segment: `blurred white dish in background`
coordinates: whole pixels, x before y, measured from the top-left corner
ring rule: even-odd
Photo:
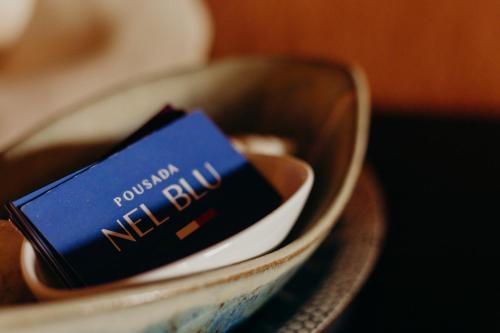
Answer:
[[[0,53],[0,149],[13,141],[23,133],[68,107],[125,82],[153,73],[160,73],[179,68],[200,66],[207,61],[212,39],[212,22],[207,8],[202,0],[150,0],[146,1],[126,0],[52,0],[37,2],[29,25],[16,44]],[[20,3],[27,0],[0,0],[1,5],[5,2]],[[0,7],[0,26],[5,15]]]
[[[24,31],[31,18],[35,4],[35,0],[0,0],[0,51],[10,46],[17,41]]]
[[[21,257],[21,267],[24,279],[35,296],[40,300],[60,299],[85,295],[118,287],[123,287],[191,274],[240,262],[260,255],[274,248],[283,241],[295,223],[309,195],[313,182],[314,176],[312,168],[306,162],[290,156],[277,156],[254,154],[246,154],[251,162],[266,178],[282,196],[283,202],[279,207],[259,221],[233,236],[194,254],[174,262],[147,272],[114,282],[96,286],[78,289],[66,289],[53,286],[49,281],[55,280],[49,271],[39,264],[39,259],[30,243],[24,240]]]

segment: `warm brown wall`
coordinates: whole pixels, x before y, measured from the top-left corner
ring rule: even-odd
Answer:
[[[343,0],[207,0],[214,16],[216,37],[213,53],[215,58],[229,55],[273,53],[346,60],[360,63],[368,72],[375,103],[384,106],[416,106],[425,105],[431,108],[500,109],[500,0]]]

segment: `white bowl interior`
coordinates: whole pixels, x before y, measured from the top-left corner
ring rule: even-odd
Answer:
[[[232,264],[252,258],[273,249],[285,238],[297,219],[306,201],[312,186],[314,176],[312,169],[306,162],[286,155],[278,156],[255,154],[247,154],[250,161],[264,176],[282,196],[283,202],[278,208],[256,223],[233,236],[192,255],[147,272],[114,282],[92,287],[76,289],[66,289],[51,270],[43,264],[28,241],[24,241],[22,253],[20,258],[23,276],[27,284],[38,299],[55,299],[73,297],[116,288],[183,276]]]

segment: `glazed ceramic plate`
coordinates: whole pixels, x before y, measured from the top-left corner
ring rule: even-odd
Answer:
[[[380,252],[385,233],[385,222],[383,198],[377,182],[372,173],[369,169],[365,169],[361,176],[354,193],[335,230],[325,240],[314,254],[274,298],[260,309],[246,322],[234,332],[249,332],[270,333],[279,332],[286,333],[299,332],[304,333],[329,331],[334,328],[342,328],[342,320],[338,323],[346,309],[368,277]]]
[[[368,136],[369,116],[368,93],[363,77],[357,69],[341,65],[278,59],[251,58],[229,60],[196,70],[154,77],[128,84],[74,108],[64,116],[53,120],[0,155],[0,202],[16,197],[93,160],[123,138],[167,102],[187,108],[202,107],[228,135],[258,134],[282,137],[292,143],[297,156],[307,161],[314,168],[315,182],[306,206],[290,234],[277,249],[257,258],[215,270],[89,296],[54,302],[5,307],[0,310],[0,331],[15,332],[172,332],[222,332],[245,320],[283,286],[322,242],[335,225],[351,196],[362,166]],[[17,277],[0,274],[11,288],[0,293],[15,292]],[[15,257],[6,247],[1,251]]]

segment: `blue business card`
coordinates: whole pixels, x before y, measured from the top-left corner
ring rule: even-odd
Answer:
[[[69,286],[93,285],[123,278],[152,269],[192,254],[235,234],[267,215],[280,204],[281,199],[275,190],[231,144],[216,126],[200,111],[183,116],[177,115],[162,127],[156,126],[130,140],[122,149],[96,163],[12,203],[10,209],[14,221],[42,255],[50,262]]]

